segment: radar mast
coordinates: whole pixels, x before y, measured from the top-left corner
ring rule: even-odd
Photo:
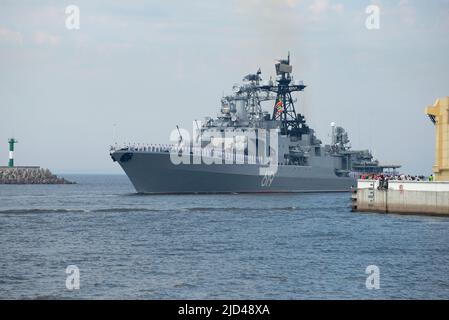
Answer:
[[[306,123],[305,117],[303,115],[296,112],[292,96],[292,92],[298,92],[303,91],[306,87],[302,81],[294,81],[292,84],[292,67],[290,64],[290,52],[287,59],[280,59],[275,65],[277,78],[276,80],[277,84],[265,86],[262,86],[261,89],[275,93],[276,97],[272,115],[272,120],[279,120],[281,123],[280,128],[283,135],[288,135],[300,137],[303,134],[308,134],[310,130]]]

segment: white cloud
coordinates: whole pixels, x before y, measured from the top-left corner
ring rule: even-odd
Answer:
[[[19,32],[13,31],[9,29],[1,27],[0,28],[0,42],[4,42],[14,44],[19,44],[19,45],[23,43],[23,37],[21,33]]]
[[[332,6],[332,11],[333,9],[336,13],[341,14],[344,12],[344,5],[342,4],[336,4]]]
[[[293,8],[297,6],[299,2],[299,0],[288,0],[286,1],[288,6],[291,8]]]
[[[34,34],[34,42],[39,45],[49,45],[53,46],[59,44],[60,42],[60,38],[57,36],[49,34],[44,32],[39,31]]]
[[[409,26],[411,26],[415,25],[416,21],[416,9],[410,4],[408,0],[400,0],[398,5],[400,18],[402,22]]]
[[[321,14],[325,12],[329,9],[329,1],[327,0],[314,0],[314,1],[308,8],[310,12],[317,15]]]
[[[344,9],[344,5],[340,3],[333,4],[328,0],[314,0],[313,3],[308,6],[308,10],[313,14],[317,16],[321,15],[327,12],[332,11],[340,14],[343,13]]]

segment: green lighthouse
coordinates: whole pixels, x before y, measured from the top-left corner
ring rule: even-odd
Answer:
[[[8,140],[9,146],[9,161],[8,166],[10,167],[14,167],[14,144],[18,143],[18,141],[13,138],[11,138]]]

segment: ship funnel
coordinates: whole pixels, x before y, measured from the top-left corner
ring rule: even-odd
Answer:
[[[336,144],[335,133],[335,126],[336,126],[335,122],[331,122],[331,135],[332,145],[335,145]]]

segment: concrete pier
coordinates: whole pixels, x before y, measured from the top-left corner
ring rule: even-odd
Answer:
[[[369,212],[390,213],[405,214],[426,215],[445,216],[449,217],[449,182],[408,181],[389,181],[388,185],[388,189],[379,188],[379,181],[373,180],[359,180],[356,189],[353,189],[352,198],[352,207],[353,211],[362,212]]]
[[[0,184],[70,184],[74,183],[66,180],[66,179],[58,177],[50,172],[50,170],[38,167],[19,167],[0,167]]]

